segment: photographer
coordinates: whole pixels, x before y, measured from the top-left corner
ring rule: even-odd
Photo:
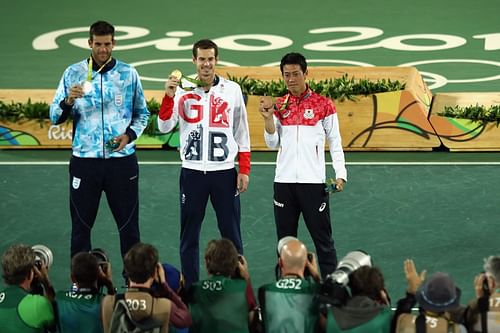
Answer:
[[[389,298],[385,287],[383,275],[377,267],[362,266],[353,271],[349,277],[348,287],[351,295],[344,304],[337,306],[330,307],[326,313],[322,313],[321,318],[321,326],[327,332],[358,332],[385,333],[389,332],[391,326],[392,312],[390,306]]]
[[[54,302],[54,290],[50,282],[48,275],[48,268],[46,263],[42,263],[37,267],[35,259],[36,258],[34,250],[30,247],[25,245],[20,244],[18,245],[13,245],[6,250],[2,256],[1,262],[3,272],[2,276],[7,286],[5,289],[0,291],[0,332],[5,333],[34,332],[45,332],[48,330],[53,331],[55,328],[55,320],[53,308],[51,302]],[[34,285],[41,285],[44,295],[30,294]]]
[[[127,291],[123,294],[105,296],[102,302],[101,311],[104,332],[115,332],[113,325],[120,324],[112,322],[113,313],[117,299],[122,296],[128,307],[133,320],[137,322],[157,322],[161,324],[161,332],[168,332],[170,325],[180,328],[185,328],[190,326],[192,322],[187,306],[182,301],[178,295],[172,290],[167,282],[165,272],[162,265],[159,261],[159,257],[157,249],[153,245],[142,243],[137,243],[127,252],[124,258],[124,265],[126,273],[129,279],[129,285]],[[154,282],[159,286],[155,293],[151,288]]]
[[[498,301],[500,297],[500,256],[489,256],[484,263],[484,272],[475,277],[474,283],[476,298],[469,303],[466,319],[466,321],[469,332],[496,332],[500,331],[500,305]]]
[[[90,333],[102,333],[103,329],[100,317],[100,304],[104,296],[100,291],[102,286],[106,287],[108,294],[115,294],[115,289],[113,286],[111,272],[111,265],[108,261],[99,263],[98,259],[94,254],[86,252],[79,252],[72,258],[71,265],[71,279],[74,284],[74,290],[68,291],[59,291],[56,295],[57,312],[59,331],[62,333],[68,332],[75,333],[81,332]]]
[[[267,284],[259,288],[259,299],[262,309],[263,324],[265,332],[315,332],[318,325],[318,308],[314,300],[314,296],[319,286],[320,278],[315,255],[308,252],[306,246],[296,238],[288,236],[281,239],[278,244],[278,262],[280,273],[278,279],[275,283]],[[306,275],[312,277],[313,282],[309,281]]]
[[[391,331],[400,333],[429,332],[444,333],[448,332],[465,333],[466,329],[463,325],[463,316],[465,308],[460,305],[460,300],[461,290],[457,288],[454,282],[448,274],[439,272],[435,273],[427,279],[425,279],[426,274],[425,270],[418,274],[413,260],[407,259],[404,263],[404,270],[408,285],[406,297],[399,300],[397,304],[397,308],[393,318]],[[412,309],[418,301],[420,309],[418,316],[411,313]]]
[[[188,292],[188,301],[193,320],[193,325],[189,332],[247,332],[252,329],[256,319],[255,312],[258,307],[254,296],[247,265],[245,258],[239,255],[233,243],[229,239],[209,240],[205,253],[205,264],[209,278],[193,283]]]

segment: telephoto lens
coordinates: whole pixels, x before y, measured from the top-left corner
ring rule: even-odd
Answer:
[[[53,254],[51,250],[46,246],[45,245],[37,244],[38,245],[33,245],[32,248],[34,250],[35,254],[35,265],[40,269],[43,265],[47,266],[48,270],[52,265],[53,261]]]
[[[357,269],[362,266],[372,266],[371,261],[371,257],[365,252],[361,250],[358,250],[349,252],[345,257],[343,257],[337,265],[337,269],[331,274],[327,275],[326,279],[331,280],[343,286],[346,286],[349,280],[349,275]]]

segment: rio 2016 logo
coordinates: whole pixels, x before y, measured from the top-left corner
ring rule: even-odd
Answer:
[[[329,36],[325,40],[308,43],[302,45],[303,50],[322,52],[335,52],[336,58],[344,51],[355,51],[382,48],[389,50],[419,53],[433,51],[447,50],[462,47],[467,44],[468,40],[460,36],[434,33],[399,35],[384,38],[384,30],[372,27],[327,27],[308,30],[308,34]],[[146,28],[131,26],[116,26],[116,40],[121,42],[114,49],[120,51],[151,47],[164,51],[185,51],[191,49],[191,44],[182,42],[182,38],[191,37],[195,33],[188,31],[170,31],[165,33],[166,37],[133,43],[127,43],[135,39],[143,38],[149,35],[150,31]],[[451,83],[459,84],[500,80],[500,74],[484,77],[468,78],[448,78],[444,75],[424,70],[425,67],[434,64],[468,64],[474,66],[489,66],[500,67],[500,62],[482,59],[453,58],[420,60],[394,64],[401,67],[412,66],[417,67],[431,89],[439,88]],[[294,41],[288,37],[270,34],[236,34],[227,36],[218,37],[213,39],[221,49],[244,52],[260,52],[284,49],[293,45]],[[33,48],[38,51],[45,51],[58,49],[57,39],[63,36],[88,32],[88,27],[76,27],[48,32],[38,36],[32,42]],[[350,66],[363,66],[372,67],[377,65],[366,62],[333,58],[329,57],[308,58],[309,64],[322,64]],[[487,52],[500,50],[500,33],[485,33],[471,36],[474,40],[482,40],[482,50]],[[162,59],[147,59],[131,63],[135,67],[161,63],[175,63],[192,62],[192,58],[166,58]],[[76,47],[88,49],[88,39],[79,37],[69,39],[69,43]],[[246,66],[251,64],[239,64],[228,61],[219,61],[219,65],[228,66]],[[141,80],[163,82],[166,78],[141,76]],[[278,66],[278,62],[260,64],[260,66]]]

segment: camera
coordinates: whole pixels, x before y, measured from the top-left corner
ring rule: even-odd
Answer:
[[[95,248],[88,252],[95,257],[99,266],[105,275],[109,274],[108,273],[107,270],[107,266],[109,263],[109,258],[107,254],[103,249],[99,248]],[[105,282],[99,278],[98,281],[98,288],[100,293],[102,293],[102,289],[105,284]],[[109,292],[109,287],[107,287],[108,289],[108,294]]]
[[[33,245],[32,248],[35,253],[35,264],[38,269],[42,269],[42,266],[46,266],[49,270],[53,262],[53,256],[52,252],[49,248],[44,245],[39,244],[37,245]]]
[[[99,265],[103,271],[104,272],[106,272],[106,267],[109,263],[109,258],[107,254],[103,249],[99,248],[95,248],[88,252],[91,254],[96,258]]]
[[[491,293],[488,282],[488,277],[486,273],[485,272],[481,272],[484,274],[484,277],[482,281],[482,290],[484,295],[486,295],[490,296]]]
[[[238,255],[237,259],[238,263],[238,264],[235,269],[234,273],[232,274],[232,278],[239,279],[243,279],[239,265],[240,264],[244,265],[244,260],[242,255]]]
[[[327,275],[326,280],[331,280],[335,283],[339,284],[342,286],[346,286],[349,281],[349,275],[357,269],[362,266],[372,266],[371,261],[371,257],[365,252],[361,250],[357,250],[348,253],[343,259],[338,263],[337,268],[332,274]]]
[[[38,270],[42,270],[42,267],[45,266],[49,269],[53,262],[53,255],[51,250],[45,245],[38,244],[31,247],[34,252],[35,256],[34,264]],[[30,288],[31,289],[30,293],[36,295],[44,295],[44,289],[39,277],[35,275],[31,283]]]
[[[372,266],[371,258],[365,251],[359,250],[350,252],[340,260],[335,271],[328,275],[326,277],[320,288],[320,293],[318,296],[318,300],[323,307],[338,306],[345,304],[349,296],[349,293],[346,287],[349,281],[349,275],[362,266]]]

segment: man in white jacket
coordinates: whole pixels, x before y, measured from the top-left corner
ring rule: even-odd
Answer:
[[[265,123],[265,141],[269,148],[279,148],[274,183],[274,212],[278,239],[288,236],[297,237],[297,233],[299,217],[302,212],[307,227],[314,242],[322,277],[334,271],[337,265],[337,258],[332,235],[329,202],[329,194],[325,189],[325,136],[328,141],[335,174],[335,191],[342,191],[347,177],[336,109],[331,100],[312,91],[306,83],[307,71],[306,59],[300,53],[289,53],[282,58],[280,66],[284,81],[289,92],[275,102],[271,97],[262,97],[260,103],[260,111]]]
[[[216,213],[220,235],[232,241],[240,254],[243,254],[240,226],[240,194],[246,190],[249,182],[250,162],[250,142],[246,109],[241,89],[238,84],[215,74],[215,66],[218,60],[218,47],[213,41],[204,39],[193,44],[193,62],[196,66],[198,79],[189,81],[195,85],[183,90],[180,83],[186,84],[186,80],[182,79],[179,71],[173,71],[165,85],[165,92],[158,118],[158,127],[161,132],[169,132],[179,124],[182,167],[180,177],[181,226],[180,253],[182,270],[186,279],[187,286],[199,280],[199,235],[209,196]],[[235,158],[239,159],[239,172],[235,168]]]

